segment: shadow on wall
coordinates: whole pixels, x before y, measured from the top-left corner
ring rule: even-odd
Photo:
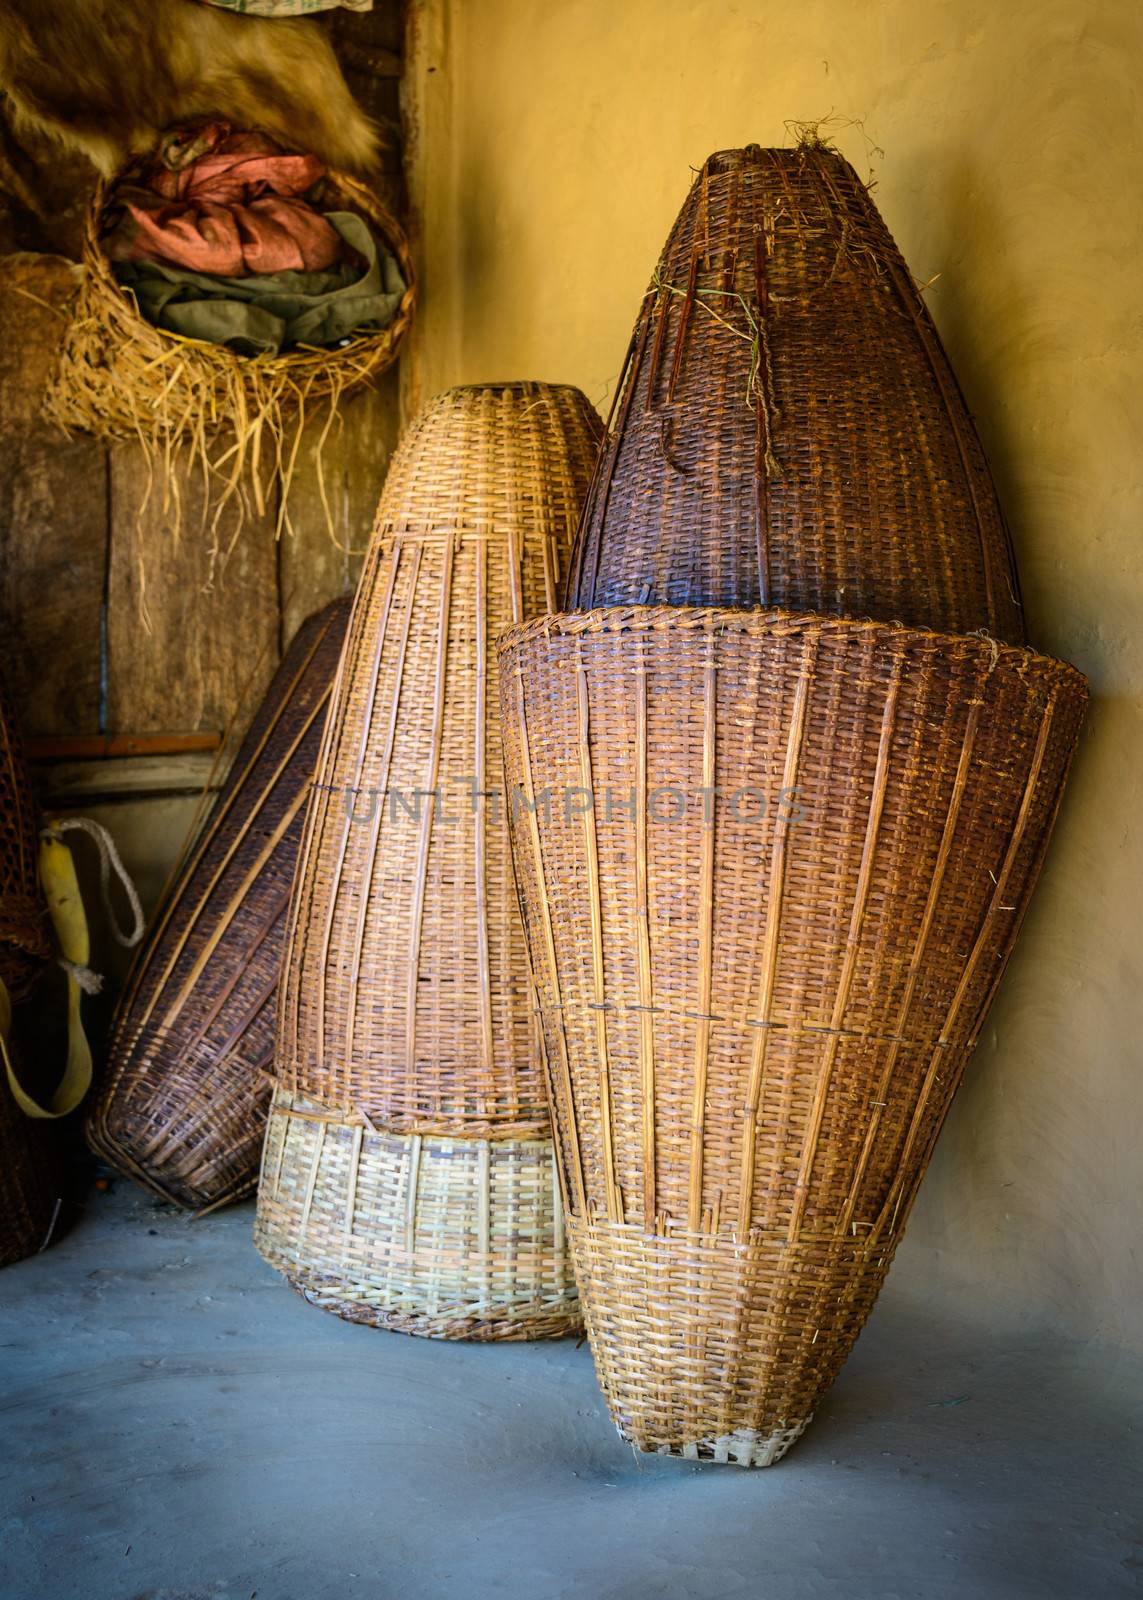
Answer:
[[[1017,237],[1022,213],[996,203],[991,175],[958,151],[928,151],[902,172],[901,190],[925,196],[923,262],[942,274],[927,298],[978,427],[1013,537],[1031,643],[1072,660],[1090,677],[1095,695],[1045,872],[1001,991],[942,1136],[898,1264],[899,1283],[977,1300],[985,1316],[1052,1325],[1134,1346],[1124,1265],[1133,1250],[1117,1193],[1130,1164],[1112,1108],[1129,1102],[1138,1039],[1131,1026],[1137,941],[1124,936],[1133,924],[1129,874],[1130,794],[1143,779],[1143,726],[1130,686],[1130,663],[1119,636],[1132,587],[1100,547],[1112,494],[1090,452],[1091,416],[1071,407],[1068,380],[1095,377],[1078,365],[1075,332],[1083,305],[1067,306],[1073,259],[1045,260],[1041,280],[1030,279]],[[1040,190],[1027,196],[1029,225],[1046,198]],[[1090,404],[1109,399],[1093,388]]]
[[[1007,377],[1014,361],[1051,360],[1050,329],[1036,327],[1034,303],[1014,267],[1001,210],[991,197],[989,180],[962,151],[949,151],[940,159],[927,151],[922,165],[915,157],[902,168],[903,189],[929,195],[927,260],[935,263],[939,276],[925,296],[982,439],[1014,545],[1018,572],[1023,576],[1027,555],[1036,542],[1030,530],[1031,513],[1020,472],[1020,447],[1015,438]],[[1038,647],[1037,620],[1025,583],[1023,596],[1029,637]]]

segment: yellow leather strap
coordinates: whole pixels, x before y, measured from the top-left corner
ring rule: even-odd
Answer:
[[[11,1001],[0,982],[0,1049],[9,1088],[20,1109],[31,1118],[54,1119],[66,1116],[78,1107],[91,1085],[93,1068],[91,1050],[83,1028],[81,1012],[82,986],[79,978],[89,970],[90,948],[89,932],[71,850],[51,827],[41,837],[39,864],[40,877],[67,977],[68,1050],[64,1074],[46,1108],[28,1094],[17,1079],[6,1044],[11,1021]]]

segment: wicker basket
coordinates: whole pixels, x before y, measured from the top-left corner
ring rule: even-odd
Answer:
[[[140,314],[133,296],[119,285],[102,243],[104,219],[117,179],[99,183],[89,211],[84,246],[85,277],[73,307],[47,409],[60,426],[85,430],[107,439],[141,442],[153,455],[168,457],[177,446],[188,445],[205,464],[217,457],[216,469],[233,492],[249,463],[258,482],[266,468],[275,467],[288,491],[303,418],[323,406],[336,408],[340,400],[377,379],[396,359],[414,313],[415,283],[411,253],[403,229],[376,196],[350,176],[331,174],[326,181],[326,208],[353,211],[363,217],[397,261],[407,288],[394,320],[382,330],[360,333],[338,348],[296,348],[277,356],[243,356],[220,344],[183,337],[155,326]]]
[[[571,608],[628,604],[778,606],[1022,640],[1024,629],[1012,553],[980,443],[926,308],[868,192],[848,163],[823,145],[810,143],[795,149],[748,148],[717,153],[705,163],[674,226],[637,321],[587,512],[568,597]]]
[[[494,1337],[527,1337],[550,1330],[553,1298],[567,1327],[575,1312],[574,1291],[562,1266],[544,1288],[528,1270],[497,1307],[473,1289],[486,1269],[457,1255],[451,1299],[428,1264],[435,1289],[419,1309],[395,1285],[421,1282],[420,1269],[386,1264],[383,1245],[360,1247],[344,1156],[355,1129],[386,1136],[363,1151],[379,1193],[386,1193],[398,1138],[509,1142],[505,1171],[530,1171],[529,1184],[542,1183],[550,1125],[500,786],[500,740],[492,641],[504,626],[554,607],[601,431],[597,416],[577,389],[523,383],[449,391],[431,404],[409,430],[392,464],[358,594],[306,826],[293,909],[275,1071],[288,1105],[302,1100],[342,1123],[334,1154],[316,1170],[321,1195],[306,1208],[305,1240],[286,1231],[302,1220],[281,1197],[299,1181],[291,1168],[304,1142],[290,1140],[282,1179],[260,1190],[259,1244],[297,1281],[324,1280],[323,1304],[350,1304],[378,1324],[449,1335],[464,1327]],[[489,1225],[495,1248],[548,1261],[557,1254],[554,1235],[517,1237],[504,1211]],[[456,1186],[456,1215],[468,1217],[480,1166],[456,1157],[440,1173]],[[515,1282],[508,1253],[489,1282]]]
[[[38,881],[37,815],[26,766],[19,728],[4,683],[0,678],[0,979],[13,1001],[24,997],[51,954],[47,920]]]
[[[0,1268],[39,1252],[50,1240],[60,1203],[57,1185],[41,1128],[24,1115],[11,1095],[4,1070],[0,1066]],[[0,995],[0,1036],[7,1040],[11,1018],[7,994]]]
[[[284,946],[289,895],[322,729],[351,606],[345,599],[312,616],[298,631],[241,746],[207,828],[168,896],[164,911],[135,966],[116,1018],[107,1073],[89,1119],[88,1140],[97,1152],[154,1192],[185,1207],[201,1209],[229,1202],[254,1189],[265,1123],[268,1069],[274,1046],[277,989]]]
[[[11,1000],[24,998],[51,955],[47,920],[38,880],[38,821],[19,731],[5,684],[0,678],[0,1037],[7,1041],[11,1027]],[[37,1252],[48,1242],[57,1205],[57,1194],[41,1133],[19,1110],[9,1091],[6,1075],[0,1063],[0,1267]]]
[[[853,1344],[882,1283],[935,1140],[1017,933],[1047,845],[1087,698],[1079,672],[1027,650],[887,625],[779,613],[629,608],[551,618],[511,631],[499,650],[506,767],[516,864],[543,1022],[573,1256],[601,1381],[620,1432],[644,1450],[760,1465],[777,1459],[805,1425]]]

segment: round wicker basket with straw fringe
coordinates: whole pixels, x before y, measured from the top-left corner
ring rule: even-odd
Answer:
[[[509,632],[499,649],[509,819],[541,1016],[572,1250],[596,1363],[618,1429],[643,1450],[762,1466],[776,1460],[805,1426],[855,1341],[883,1281],[940,1128],[1015,940],[1043,859],[1088,696],[1080,673],[1029,650],[895,626],[775,612],[623,608],[546,618]]]
[[[567,1333],[579,1321],[576,1294],[566,1260],[537,1030],[500,787],[500,739],[493,642],[504,626],[555,607],[601,431],[598,418],[579,390],[519,383],[453,390],[435,399],[409,429],[391,466],[355,607],[307,818],[293,906],[274,1073],[277,1081],[259,1193],[257,1241],[264,1254],[317,1303],[363,1321],[441,1337],[524,1338]]]
[[[182,336],[155,326],[141,314],[133,296],[118,283],[103,245],[104,220],[118,182],[130,173],[98,184],[88,215],[84,246],[84,278],[73,305],[47,410],[62,427],[81,429],[111,440],[139,442],[151,455],[166,458],[186,446],[221,485],[222,501],[238,488],[248,467],[257,493],[265,473],[277,472],[285,500],[307,414],[333,415],[340,400],[375,380],[395,361],[414,312],[416,277],[405,231],[375,194],[348,174],[328,174],[323,206],[357,213],[396,261],[406,287],[394,319],[381,330],[363,331],[336,348],[297,347],[275,356],[239,354],[225,345]]]

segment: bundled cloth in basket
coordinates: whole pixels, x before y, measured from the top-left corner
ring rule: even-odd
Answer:
[[[774,612],[624,608],[547,618],[507,633],[499,649],[508,813],[540,1011],[572,1251],[600,1381],[620,1433],[643,1450],[759,1466],[776,1461],[806,1425],[856,1339],[886,1274],[939,1131],[1011,951],[1043,860],[1088,696],[1078,671],[1025,649],[890,625]]]
[[[704,163],[666,243],[637,319],[585,518],[567,602],[572,609],[632,603],[784,607],[1024,640],[1024,626],[1012,552],[982,448],[927,309],[885,224],[852,166],[818,141],[792,149],[746,148],[715,153]]]
[[[379,242],[364,218],[348,210],[325,213],[307,197],[318,189],[328,169],[312,155],[287,153],[265,136],[214,121],[168,138],[158,159],[115,189],[105,248],[117,281],[131,293],[148,322],[182,336],[227,346],[243,355],[276,354],[297,345],[332,346],[361,332],[382,330],[396,317],[406,286],[395,258]]]
[[[555,607],[601,431],[598,418],[579,390],[520,383],[453,390],[437,398],[412,425],[391,465],[355,606],[300,856],[283,990],[274,1096],[259,1194],[257,1242],[266,1257],[315,1303],[357,1319],[427,1335],[501,1339],[560,1335],[578,1324],[578,1302],[567,1262],[538,1040],[500,786],[500,737],[492,641],[504,626]]]
[[[105,1077],[89,1118],[88,1137],[93,1149],[152,1191],[185,1207],[200,1209],[221,1205],[250,1191],[255,1184],[265,1124],[268,1069],[274,1048],[277,991],[283,953],[289,895],[315,763],[350,609],[346,599],[327,607],[303,624],[285,655],[235,760],[203,834],[179,872],[118,1009]]]
[[[86,222],[83,281],[71,309],[47,409],[55,422],[112,440],[138,441],[157,458],[187,446],[220,488],[220,505],[236,492],[245,472],[277,472],[281,486],[280,526],[288,520],[288,494],[303,421],[321,408],[328,418],[344,398],[376,380],[395,360],[414,313],[414,268],[405,232],[375,194],[349,176],[327,170],[321,181],[321,219],[337,238],[338,258],[327,268],[212,278],[169,259],[111,260],[109,240],[119,257],[136,254],[136,234],[123,238],[123,196],[130,200],[147,168],[136,163],[112,181],[99,183]],[[242,260],[264,253],[278,260],[284,247],[280,234],[254,248],[246,220],[235,223]],[[195,148],[196,129],[166,145],[177,161]],[[209,238],[214,227],[205,216],[199,229],[185,217],[180,241],[197,231]],[[298,259],[313,261],[311,238]],[[158,230],[170,232],[168,216],[160,212]]]

